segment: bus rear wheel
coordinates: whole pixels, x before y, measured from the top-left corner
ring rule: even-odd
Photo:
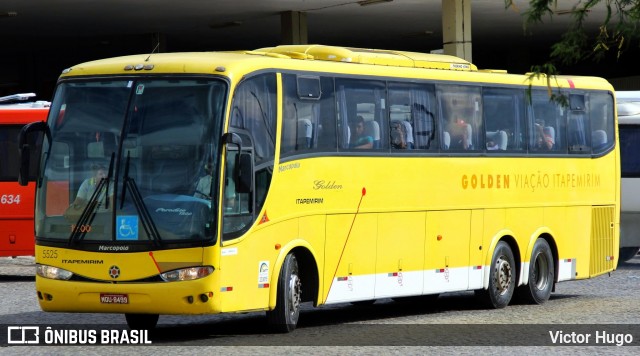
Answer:
[[[554,261],[550,246],[546,240],[539,238],[534,245],[530,261],[529,268],[528,284],[519,287],[517,291],[518,298],[530,303],[541,304],[547,301],[550,297],[554,281]]]
[[[284,333],[292,331],[296,328],[299,316],[302,299],[302,282],[300,278],[298,264],[295,255],[290,253],[286,256],[279,276],[277,296],[275,309],[267,312],[267,320],[272,330]]]
[[[136,314],[126,313],[125,318],[129,329],[134,330],[151,330],[155,328],[157,324],[159,318],[159,314]]]
[[[633,258],[637,255],[640,249],[640,247],[621,247],[619,251],[619,261],[622,262],[627,262]]]
[[[492,259],[488,289],[476,291],[476,294],[482,299],[484,303],[493,308],[503,308],[507,306],[511,300],[515,289],[516,275],[515,260],[510,247],[506,242],[500,241],[496,246]]]

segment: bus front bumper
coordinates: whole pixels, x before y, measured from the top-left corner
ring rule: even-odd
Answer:
[[[77,312],[110,313],[174,314],[214,314],[220,312],[218,299],[213,287],[212,276],[190,281],[150,283],[101,283],[66,281],[50,279],[36,276],[36,289],[39,303],[42,310],[49,312]]]

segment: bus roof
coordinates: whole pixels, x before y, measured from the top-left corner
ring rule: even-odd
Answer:
[[[458,57],[447,55],[388,50],[352,48],[332,46],[316,45],[284,45],[280,46],[264,48],[244,53],[250,54],[271,55],[276,54],[295,59],[311,59],[318,60],[390,66],[468,71],[477,71],[477,67],[469,62]]]
[[[619,101],[640,101],[640,91],[616,91],[616,99]]]
[[[615,95],[617,100],[617,108],[618,118],[619,124],[626,125],[640,125],[640,91],[616,91]]]
[[[143,54],[97,60],[76,65],[63,71],[61,79],[71,76],[187,73],[196,74],[218,74],[237,78],[256,70],[277,68],[302,71],[375,76],[375,75],[422,79],[449,80],[455,72],[457,81],[496,83],[515,85],[530,85],[540,87],[548,87],[547,77],[541,76],[530,81],[528,75],[517,75],[498,70],[478,70],[476,66],[469,62],[457,57],[446,55],[386,50],[317,45],[284,45],[245,51],[163,53]],[[574,76],[557,76],[551,83],[554,87],[567,88],[603,89],[613,91],[609,83],[602,78]]]
[[[624,125],[640,125],[640,115],[632,115],[630,116],[619,116],[618,119],[619,124]]]
[[[36,95],[32,93],[28,93],[24,94],[18,94],[2,97],[0,97],[0,124],[23,124],[32,122],[45,120],[50,106],[50,102],[46,101],[20,102],[15,102],[28,100]]]
[[[46,101],[33,101],[35,102],[22,103],[4,104],[0,104],[0,110],[17,110],[38,109],[47,108],[47,110],[50,106],[50,102]]]

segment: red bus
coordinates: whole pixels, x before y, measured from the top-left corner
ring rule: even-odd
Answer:
[[[45,121],[49,110],[50,103],[45,101],[27,101],[36,96],[32,93],[0,97],[0,257],[34,255],[34,227],[33,223],[35,184],[32,178],[27,186],[19,186],[18,181],[19,166],[18,141],[19,134],[23,126],[29,123],[37,121]]]

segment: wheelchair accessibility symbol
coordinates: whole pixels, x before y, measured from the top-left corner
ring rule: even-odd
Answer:
[[[116,220],[117,221],[117,225],[116,229],[117,233],[116,240],[138,240],[138,216],[133,216],[118,216]]]

